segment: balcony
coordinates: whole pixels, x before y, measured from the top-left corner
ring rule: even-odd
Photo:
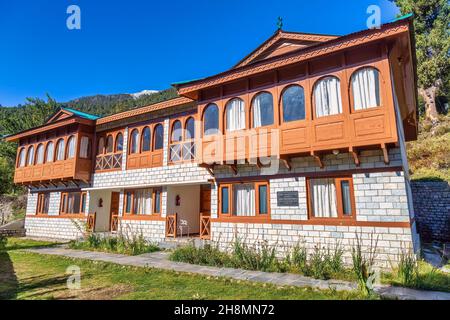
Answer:
[[[97,155],[96,157],[95,168],[95,172],[100,172],[111,171],[120,170],[122,167],[122,159],[123,155],[122,151],[116,153],[103,155]]]

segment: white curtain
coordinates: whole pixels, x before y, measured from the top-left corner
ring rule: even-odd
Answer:
[[[28,149],[27,156],[27,165],[29,166],[34,164],[34,147],[32,146]]]
[[[255,128],[260,127],[262,126],[261,107],[261,101],[262,95],[258,95],[254,100],[253,103],[253,127]]]
[[[139,134],[137,130],[135,130],[132,132],[131,141],[131,153],[136,153],[138,152],[139,138]]]
[[[312,201],[313,213],[315,217],[322,217],[326,218],[333,217],[337,217],[336,187],[333,179],[327,178],[322,179],[314,179],[310,180],[310,182]]]
[[[316,116],[319,117],[338,114],[342,113],[342,104],[341,97],[340,82],[338,78],[334,77],[328,77],[321,80],[315,85],[314,93],[316,112]]]
[[[239,99],[234,99],[227,103],[226,112],[226,123],[228,131],[240,130],[245,128],[245,106],[243,100]]]
[[[141,189],[143,190],[139,190],[135,191],[134,198],[134,213],[142,215],[143,214],[152,214],[152,189]]]
[[[64,140],[59,140],[57,144],[57,152],[56,159],[59,160],[64,160],[64,147],[65,145]]]
[[[80,145],[80,157],[83,158],[88,158],[89,146],[89,138],[84,136],[81,138]]]
[[[19,167],[24,167],[26,162],[25,151],[25,149],[21,149],[19,156]]]
[[[47,146],[46,155],[46,162],[53,162],[54,158],[54,146],[53,142],[49,142]]]
[[[255,216],[255,190],[253,184],[238,184],[233,186],[234,200],[233,198],[234,206],[234,215],[239,216]]]
[[[365,68],[360,70],[353,74],[352,79],[352,89],[354,101],[354,106],[355,110],[361,110],[379,106],[380,104],[379,79],[379,75],[377,70],[372,68]]]
[[[44,161],[44,147],[41,143],[37,148],[37,159],[36,163],[38,164],[42,164]]]
[[[70,159],[75,157],[75,139],[73,136],[69,138],[68,145],[67,158]]]

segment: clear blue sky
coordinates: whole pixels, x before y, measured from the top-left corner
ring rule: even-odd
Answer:
[[[147,89],[161,90],[169,87],[171,83],[210,75],[226,70],[255,48],[276,30],[277,16],[283,16],[284,30],[332,34],[346,34],[366,28],[366,9],[371,4],[380,5],[382,22],[388,22],[398,14],[397,8],[388,0],[350,0],[342,1],[320,0],[265,0],[197,0],[147,1],[129,0],[125,1],[87,0],[0,0],[0,105],[10,106],[25,102],[25,97],[44,97],[47,92],[60,103],[77,97],[96,94],[131,93]],[[68,30],[66,26],[66,8],[73,3],[81,8],[81,30]]]

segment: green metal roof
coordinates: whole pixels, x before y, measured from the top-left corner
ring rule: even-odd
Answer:
[[[196,81],[205,79],[203,78],[196,78],[198,79],[193,79],[184,81],[176,82],[172,83],[172,86],[180,85]]]
[[[391,21],[394,22],[402,20],[407,19],[413,16],[413,13],[410,13],[403,15],[396,18]]]
[[[61,107],[61,109],[69,112],[72,113],[77,116],[90,120],[96,120],[100,118],[100,116],[90,114],[77,110],[70,108],[65,107]]]

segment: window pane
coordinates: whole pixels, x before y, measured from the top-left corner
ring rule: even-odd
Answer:
[[[156,190],[155,193],[155,206],[154,213],[155,213],[159,214],[160,212],[161,192],[160,190]]]
[[[99,139],[98,143],[98,147],[97,154],[103,154],[104,150],[104,139],[103,137]]]
[[[319,81],[315,86],[314,91],[314,95],[316,112],[316,116],[319,117],[331,115],[338,114],[342,113],[342,106],[340,84],[340,80],[335,77],[328,77]]]
[[[259,188],[259,214],[266,214],[268,213],[267,206],[267,186],[265,185],[260,185]]]
[[[46,157],[45,161],[48,162],[53,162],[54,158],[54,146],[53,142],[49,142],[47,146]]]
[[[143,152],[147,151],[151,151],[150,150],[151,135],[150,128],[146,127],[145,127],[143,131],[142,138],[142,150]]]
[[[228,187],[222,187],[221,196],[222,201],[221,206],[221,212],[224,214],[228,214],[229,212],[229,192]]]
[[[90,140],[88,137],[84,136],[81,138],[80,145],[80,157],[83,158],[89,158],[90,154]]]
[[[86,200],[86,195],[87,194],[83,193],[81,199],[81,212],[85,213],[83,212],[85,212]]]
[[[64,160],[64,150],[65,144],[63,139],[60,139],[57,144],[56,156],[56,160]]]
[[[253,184],[237,184],[233,186],[233,215],[238,216],[255,216],[255,190]]]
[[[50,195],[51,194],[48,193],[44,194],[44,202],[43,206],[42,213],[47,214],[48,214],[49,208]]]
[[[163,126],[159,124],[155,127],[155,142],[154,149],[157,150],[162,149],[163,147]]]
[[[187,140],[196,138],[195,137],[195,122],[193,118],[189,118],[186,123],[186,138]]]
[[[352,77],[352,89],[354,105],[355,110],[360,110],[380,106],[380,94],[379,77],[379,73],[377,69],[371,68],[364,68],[354,73]]]
[[[204,134],[207,135],[216,134],[218,133],[219,123],[219,116],[218,109],[217,105],[213,104],[210,104],[206,109],[204,113],[204,119],[203,117],[204,126]]]
[[[131,136],[131,143],[130,152],[132,153],[136,153],[138,152],[139,136],[138,130],[133,130]]]
[[[273,98],[272,94],[265,92],[259,94],[254,98],[252,107],[253,113],[253,127],[257,128],[263,126],[272,125],[274,121],[273,114]]]
[[[228,102],[226,108],[226,127],[228,131],[233,131],[243,129],[245,128],[245,105],[243,100],[235,98]]]
[[[134,191],[134,199],[133,214],[143,215],[144,214],[151,214],[152,212],[152,189],[143,189],[139,190]]]
[[[336,185],[333,178],[325,178],[321,179],[310,179],[310,193],[312,208],[312,213],[314,217],[322,217],[324,218],[337,217]]]
[[[75,137],[71,136],[68,141],[68,147],[67,154],[67,158],[70,159],[75,157]]]
[[[34,161],[34,147],[32,146],[28,148],[27,157],[27,166],[33,165]]]
[[[106,143],[106,153],[112,153],[113,151],[113,138],[110,134],[107,138]]]
[[[37,148],[37,156],[36,163],[38,164],[42,164],[44,161],[44,148],[43,144],[39,144]]]
[[[127,213],[131,213],[132,198],[132,194],[131,192],[127,192],[126,195],[126,207],[125,212]]]
[[[80,213],[81,193],[77,192],[72,192],[68,194],[67,203],[67,212],[65,213],[76,214]]]
[[[25,150],[23,147],[20,151],[19,156],[19,167],[24,167],[26,162]]]
[[[116,138],[116,144],[115,151],[118,152],[123,151],[123,135],[120,133],[119,133]]]
[[[351,215],[352,213],[351,207],[350,190],[350,186],[349,181],[341,181],[342,200],[343,206],[343,214],[346,215]]]
[[[283,114],[283,121],[286,122],[305,119],[305,104],[304,91],[303,87],[296,85],[288,87],[282,94]]]
[[[175,121],[173,125],[172,130],[171,141],[174,142],[178,142],[182,140],[182,136],[181,123],[180,121]]]

